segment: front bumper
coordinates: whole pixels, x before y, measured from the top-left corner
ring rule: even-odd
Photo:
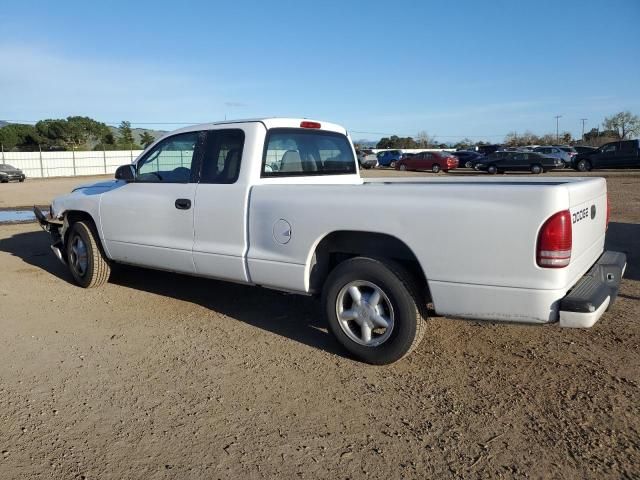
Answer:
[[[63,224],[52,219],[45,214],[35,205],[33,209],[36,218],[42,229],[50,234],[52,243],[51,248],[55,255],[65,266],[67,262],[65,249],[64,249],[62,233]]]
[[[594,325],[602,315],[614,302],[617,296],[620,284],[626,268],[626,254],[619,252],[605,251],[585,276],[578,281],[564,298],[560,299],[559,312],[560,327],[583,328],[588,328]]]

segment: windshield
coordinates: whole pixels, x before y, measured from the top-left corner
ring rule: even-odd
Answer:
[[[8,164],[0,164],[0,170],[15,170],[15,167],[12,166]]]
[[[350,142],[345,135],[333,132],[317,130],[291,129],[271,129],[268,134],[267,145],[264,152],[262,177],[340,174],[356,174],[356,164]]]

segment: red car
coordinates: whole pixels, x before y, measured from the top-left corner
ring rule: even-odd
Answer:
[[[430,170],[434,173],[438,173],[442,170],[446,172],[449,170],[454,169],[458,167],[458,159],[448,152],[437,152],[422,152],[409,157],[403,158],[397,162],[395,166],[396,170]]]

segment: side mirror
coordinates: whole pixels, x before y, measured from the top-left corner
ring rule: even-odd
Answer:
[[[115,179],[122,180],[127,182],[131,182],[135,181],[135,167],[129,163],[128,165],[124,165],[117,168],[115,174]]]

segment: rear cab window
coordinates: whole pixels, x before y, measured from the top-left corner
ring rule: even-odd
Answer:
[[[357,173],[356,162],[350,142],[345,135],[331,131],[290,128],[276,128],[269,130],[265,143],[261,176],[266,177],[325,175],[353,174]]]

